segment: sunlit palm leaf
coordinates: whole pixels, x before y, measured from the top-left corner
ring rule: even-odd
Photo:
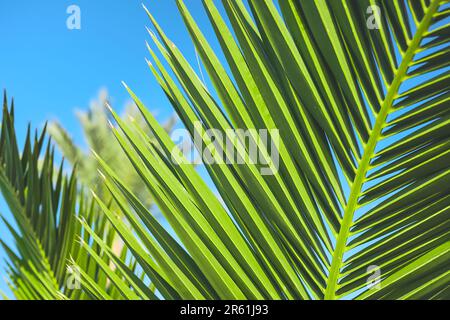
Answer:
[[[149,46],[155,64],[149,66],[192,137],[212,127],[224,131],[233,128],[280,129],[280,171],[274,176],[262,176],[255,164],[235,165],[205,164],[225,204],[224,208],[190,165],[172,163],[171,155],[174,145],[134,94],[130,92],[159,143],[150,143],[144,133],[125,123],[113,112],[122,132],[114,131],[118,140],[154,196],[156,202],[179,237],[191,261],[206,279],[202,284],[181,277],[178,270],[177,281],[168,280],[171,287],[180,294],[187,285],[192,295],[195,289],[206,298],[204,284],[210,286],[210,295],[222,298],[337,298],[359,293],[361,298],[438,298],[447,295],[449,246],[448,241],[450,159],[449,146],[448,1],[279,1],[279,8],[270,0],[249,1],[249,7],[239,0],[222,0],[229,21],[228,25],[212,0],[203,0],[204,5],[230,68],[229,74],[181,0],[178,5],[192,39],[214,86],[219,100],[215,99],[180,52],[149,13],[159,38],[150,30],[151,37],[171,72]],[[137,205],[136,199],[104,162],[103,169],[116,199],[120,194]],[[380,10],[379,29],[368,29],[367,8],[376,4]],[[381,289],[368,289],[369,268],[376,265],[380,272]],[[164,259],[176,262],[164,246]],[[148,214],[144,211],[139,218],[145,220]],[[138,236],[147,237],[144,229]],[[216,145],[217,152],[226,148]],[[239,150],[240,140],[233,145]],[[212,144],[204,137],[204,145]],[[155,230],[147,225],[153,235]]]
[[[279,169],[271,162],[272,175],[262,175],[262,165],[249,161],[247,140],[257,145],[263,159],[269,160],[270,148],[259,141],[255,132],[232,139],[232,149],[243,159],[243,163],[204,163],[220,197],[216,195],[192,164],[172,156],[178,147],[134,93],[126,86],[148,126],[124,120],[109,108],[117,126],[111,124],[111,132],[170,226],[161,225],[129,182],[100,154],[95,155],[100,171],[98,178],[114,199],[114,206],[94,192],[94,198],[105,217],[96,215],[94,210],[80,221],[79,228],[83,228],[81,246],[70,247],[83,257],[71,254],[80,270],[85,296],[98,299],[331,299],[355,297],[361,299],[440,299],[449,297],[450,149],[449,0],[344,0],[340,1],[260,0],[223,0],[220,7],[212,0],[203,0],[204,7],[222,49],[227,65],[209,43],[182,0],[177,0],[179,10],[215,90],[211,91],[149,12],[156,33],[148,30],[154,46],[147,45],[153,61],[149,67],[191,136],[200,136],[202,144],[216,157],[229,147],[222,141],[213,142],[203,132],[215,128],[226,134],[231,129],[268,129],[272,139],[279,135]],[[28,269],[11,266],[12,280],[16,278],[19,298],[60,296],[57,284],[60,279],[50,254],[60,221],[46,210],[30,223],[20,190],[29,190],[35,185],[23,186],[23,171],[7,169],[0,180],[3,192],[18,221],[23,237],[15,236],[19,248],[28,249],[21,242],[29,242],[34,261]],[[9,120],[2,128],[2,156],[4,167],[18,168],[12,164],[29,161],[19,156]],[[111,247],[114,231],[123,239],[124,249],[119,258]],[[43,162],[43,172],[51,173],[52,156],[46,155]],[[369,23],[368,7],[381,14]],[[11,261],[21,263],[21,258],[7,248]],[[45,274],[41,283],[35,277],[36,270]],[[49,189],[44,199],[53,199]],[[51,178],[43,187],[52,188]],[[198,143],[199,154],[204,151]]]

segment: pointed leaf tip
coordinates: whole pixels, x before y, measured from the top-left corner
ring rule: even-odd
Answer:
[[[143,4],[141,4],[143,8],[150,17],[150,13],[146,6],[142,3]]]
[[[109,103],[107,102],[105,102],[104,105],[110,112],[113,112],[113,110]]]
[[[97,171],[100,177],[104,180],[106,180],[106,177],[103,172],[99,169],[97,169]]]
[[[112,130],[113,128],[114,130],[114,126],[110,120],[108,120],[108,124]]]
[[[145,42],[146,46],[149,51],[151,50],[149,43],[146,41]]]
[[[91,153],[96,157],[98,158],[99,156],[96,151],[92,148],[90,148]]]

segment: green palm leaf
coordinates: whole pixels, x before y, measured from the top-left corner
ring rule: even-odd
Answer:
[[[174,144],[131,90],[127,88],[141,111],[158,143],[149,143],[145,133],[124,122],[112,111],[121,131],[114,130],[117,139],[155,198],[156,202],[183,244],[182,256],[173,256],[166,246],[157,247],[165,263],[188,259],[198,272],[191,276],[182,269],[174,270],[176,277],[166,276],[167,284],[184,298],[200,297],[239,298],[322,298],[331,299],[360,294],[358,298],[439,298],[447,295],[448,275],[449,164],[448,61],[447,11],[446,1],[294,1],[279,1],[279,9],[271,0],[249,1],[247,8],[242,1],[222,1],[229,25],[212,0],[203,0],[204,6],[229,66],[227,70],[193,19],[182,0],[176,2],[219,99],[208,90],[184,57],[149,13],[157,34],[149,33],[165,62],[148,46],[154,62],[148,65],[192,137],[199,134],[210,149],[221,152],[226,146],[212,143],[201,134],[208,129],[280,129],[280,167],[276,175],[261,175],[257,164],[232,165],[204,164],[226,205],[221,204],[190,165],[172,162],[171,155]],[[123,197],[137,208],[142,206],[123,181],[103,161],[102,170],[115,198]],[[368,29],[366,22],[366,8],[377,4],[380,10],[379,29]],[[234,150],[248,152],[239,137],[234,143]],[[367,286],[368,280],[381,281],[381,288],[372,289]],[[369,271],[373,265],[381,271],[374,279]],[[144,210],[138,217],[144,222],[150,214]],[[137,235],[142,240],[148,236],[145,229]],[[153,236],[156,229],[147,223],[148,230]],[[269,150],[259,144],[261,152],[267,155]],[[134,219],[131,212],[125,212],[128,219]],[[133,235],[120,233],[124,239]],[[198,283],[198,273],[205,277]]]
[[[219,196],[180,151],[169,135],[129,87],[125,85],[146,123],[125,121],[108,106],[116,125],[110,124],[110,130],[134,170],[138,173],[140,186],[150,194],[169,226],[154,217],[131,183],[99,152],[94,155],[100,172],[96,178],[112,197],[112,204],[94,189],[95,204],[89,214],[76,214],[80,219],[76,234],[82,237],[81,244],[67,248],[80,270],[84,296],[96,299],[440,299],[449,298],[450,149],[449,74],[449,2],[442,0],[344,0],[340,1],[260,0],[222,0],[220,8],[214,0],[203,0],[203,4],[224,56],[224,61],[204,35],[182,0],[177,0],[178,8],[214,88],[210,90],[151,14],[147,11],[155,32],[148,30],[154,45],[147,45],[153,62],[148,62],[150,69],[202,155],[206,151],[215,161],[203,163]],[[20,190],[33,190],[33,185],[23,186],[24,171],[7,169],[0,179],[2,190],[22,230],[22,237],[15,236],[19,248],[32,249],[17,256],[7,248],[11,261],[21,261],[22,255],[34,259],[29,268],[10,267],[16,287],[27,287],[17,293],[20,298],[61,296],[57,288],[60,267],[53,265],[51,255],[60,220],[44,209],[37,219],[25,210]],[[1,153],[5,169],[30,159],[26,152],[19,156],[9,120],[2,127]],[[270,146],[259,141],[258,132],[251,129],[266,129],[275,146]],[[208,129],[216,129],[229,139],[228,144],[205,134]],[[112,247],[116,233],[123,241],[124,249],[119,255]],[[52,156],[44,156],[43,172],[52,173]],[[256,146],[263,163],[251,161],[251,144]],[[34,278],[35,270],[44,270],[45,278]],[[276,151],[279,156],[277,164],[271,156]],[[54,199],[50,189],[44,199]],[[219,162],[220,155],[231,161]],[[45,189],[53,186],[47,178]]]
[[[122,292],[118,292],[109,282],[113,277],[122,279],[122,274],[119,269],[112,271],[109,265],[113,259],[96,244],[88,249],[79,243],[93,243],[93,237],[86,229],[93,230],[100,235],[108,247],[112,247],[115,233],[92,201],[85,197],[75,177],[76,170],[68,177],[63,171],[63,163],[57,168],[54,159],[54,151],[49,140],[46,147],[46,129],[33,138],[29,128],[23,150],[19,151],[14,125],[14,107],[8,108],[5,94],[0,140],[0,189],[13,217],[15,223],[8,221],[2,213],[0,217],[13,237],[12,243],[0,242],[7,255],[6,263],[10,288],[16,298],[29,300],[82,299],[92,298],[91,291],[81,289],[84,283],[78,277],[79,272],[94,280],[111,298],[122,298]],[[131,269],[133,261],[126,260],[127,251],[125,248],[121,257],[113,258]],[[77,220],[83,218],[83,224]]]

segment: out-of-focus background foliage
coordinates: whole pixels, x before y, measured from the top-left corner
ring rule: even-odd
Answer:
[[[14,96],[16,104],[16,125],[19,141],[24,142],[28,122],[41,129],[46,121],[58,121],[70,134],[76,144],[87,148],[82,128],[76,115],[76,110],[87,111],[93,99],[96,99],[101,88],[108,88],[110,101],[116,110],[124,109],[129,101],[129,96],[122,86],[120,81],[125,80],[137,91],[162,124],[172,116],[172,111],[163,93],[149,71],[143,58],[148,55],[144,42],[148,34],[145,29],[148,19],[141,5],[142,0],[94,0],[58,1],[48,0],[36,1],[18,0],[16,1],[0,1],[0,89],[7,89],[9,97]],[[146,4],[160,21],[189,60],[196,62],[195,50],[178,14],[175,1],[150,1]],[[66,11],[70,5],[78,5],[81,10],[81,30],[69,30],[65,24],[69,15]],[[206,15],[202,14],[201,1],[188,1],[200,24],[207,24]],[[4,280],[3,268],[4,252],[0,250],[0,291],[9,292]],[[0,211],[8,216],[8,208],[0,198]],[[7,235],[2,224],[0,224],[0,232]],[[205,28],[206,32],[211,32],[211,28]]]

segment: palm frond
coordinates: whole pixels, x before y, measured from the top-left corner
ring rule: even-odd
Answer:
[[[19,298],[73,297],[61,288],[61,254],[79,267],[84,296],[96,299],[439,299],[449,298],[450,147],[449,8],[447,0],[344,0],[340,1],[322,0],[222,0],[220,8],[214,0],[201,0],[226,61],[222,60],[192,16],[183,0],[177,0],[178,9],[214,88],[212,92],[145,6],[154,31],[148,29],[153,45],[147,45],[153,61],[147,64],[202,156],[206,153],[214,160],[203,163],[219,196],[179,149],[170,136],[129,87],[125,86],[141,114],[139,121],[126,121],[108,106],[112,123],[108,131],[135,172],[140,186],[154,200],[169,226],[154,217],[145,201],[119,168],[100,152],[93,152],[99,173],[96,178],[112,199],[106,199],[94,189],[95,204],[68,217],[54,194],[71,192],[71,208],[87,207],[73,204],[88,199],[78,196],[75,179],[62,176],[53,184],[53,151],[48,146],[40,168],[36,165],[45,138],[35,138],[34,147],[27,141],[23,154],[19,154],[12,125],[13,113],[5,112],[0,146],[3,172],[0,176],[0,187],[18,222],[20,234],[10,225],[20,253],[9,250],[11,275]],[[81,244],[61,248],[55,237],[62,233],[71,240],[75,234],[82,238]],[[260,141],[258,132],[261,128],[276,143],[270,146]],[[125,249],[118,254],[113,248],[116,235],[122,239]],[[228,140],[213,139],[206,131],[217,129]],[[256,146],[262,163],[251,161],[252,145]],[[48,178],[32,180],[25,167]],[[77,229],[73,233],[59,231],[70,226]],[[45,192],[34,191],[38,184]],[[278,154],[277,164],[270,155]],[[28,211],[28,198],[34,199]],[[33,262],[26,265],[25,256]]]
[[[0,189],[15,222],[10,222],[1,214],[1,219],[13,237],[13,243],[7,243],[1,238],[0,242],[7,255],[6,262],[10,288],[16,298],[29,300],[84,299],[90,298],[89,292],[81,289],[82,281],[78,277],[78,271],[85,273],[114,298],[122,297],[108,283],[111,270],[106,274],[97,258],[101,258],[104,265],[110,263],[111,258],[103,253],[96,244],[87,250],[79,243],[93,243],[92,238],[77,219],[83,219],[84,223],[101,235],[108,246],[112,246],[115,233],[103,216],[99,215],[98,207],[84,195],[75,177],[76,171],[67,176],[64,172],[63,162],[57,169],[54,159],[54,150],[46,136],[45,128],[40,134],[36,133],[33,139],[29,127],[24,148],[19,151],[14,124],[14,105],[9,111],[5,94],[0,140]],[[116,259],[129,266],[125,259],[127,250],[123,250],[124,256]]]
[[[113,129],[117,139],[152,194],[157,204],[183,244],[182,255],[172,256],[168,247],[149,243],[147,231],[157,238],[159,225],[147,221],[149,214],[123,181],[103,161],[102,170],[115,199],[123,198],[141,213],[133,226],[147,225],[137,236],[157,262],[152,278],[163,277],[167,298],[173,298],[172,289],[183,298],[201,297],[238,298],[322,298],[331,299],[357,295],[361,298],[439,298],[447,293],[448,273],[449,168],[448,58],[448,36],[447,1],[279,1],[279,7],[272,1],[222,1],[228,24],[212,0],[203,0],[204,6],[222,49],[230,71],[222,63],[183,2],[178,0],[178,7],[218,97],[206,88],[186,59],[147,10],[157,34],[148,31],[164,61],[148,46],[154,62],[148,65],[191,136],[203,136],[203,145],[219,154],[227,148],[224,144],[212,143],[202,134],[209,129],[279,129],[280,168],[276,175],[261,175],[258,165],[246,161],[244,165],[204,164],[223,200],[223,205],[193,168],[184,162],[174,163],[171,154],[174,144],[134,93],[127,87],[159,143],[149,143],[145,133],[124,122],[112,111],[120,130]],[[373,4],[380,8],[379,29],[368,29],[366,9]],[[381,290],[368,287],[371,265],[380,269]],[[242,136],[233,142],[234,151],[249,156]],[[198,271],[193,278],[187,270],[175,268],[180,258]],[[119,232],[126,242],[131,243],[133,235]],[[269,154],[266,146],[258,144],[261,154]],[[176,276],[167,276],[167,270],[173,270]],[[131,212],[126,212],[126,218],[135,219]],[[198,284],[198,274],[204,276]],[[256,144],[257,137],[250,135]]]

